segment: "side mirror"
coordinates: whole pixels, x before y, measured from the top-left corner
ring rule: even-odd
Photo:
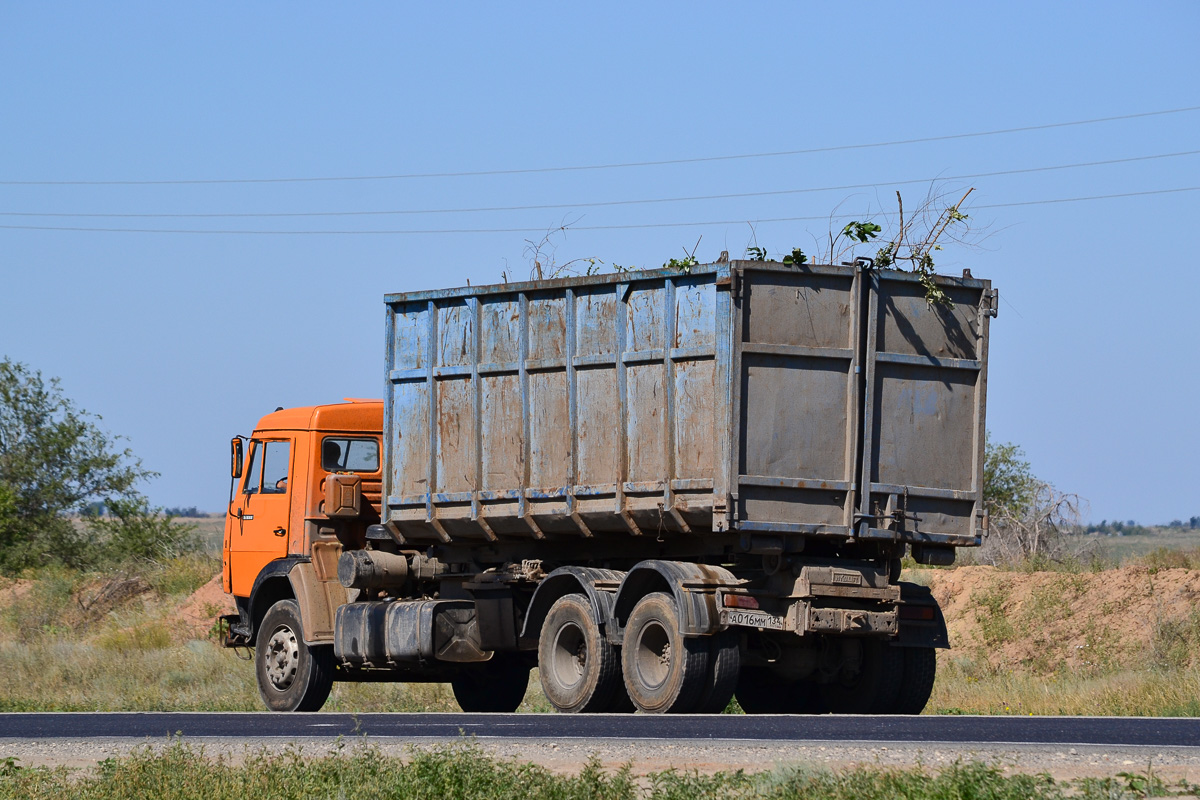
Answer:
[[[236,480],[242,476],[243,464],[243,443],[241,437],[234,437],[231,441],[231,477]]]

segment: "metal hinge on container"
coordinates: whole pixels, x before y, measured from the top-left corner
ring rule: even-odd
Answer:
[[[982,293],[980,304],[981,312],[993,318],[998,317],[999,289],[991,289]]]

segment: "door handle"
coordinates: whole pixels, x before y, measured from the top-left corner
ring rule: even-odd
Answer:
[[[286,535],[287,532],[285,528],[280,527],[273,530],[274,535],[278,537],[282,537]]]

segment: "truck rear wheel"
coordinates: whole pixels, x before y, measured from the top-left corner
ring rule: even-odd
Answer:
[[[588,713],[612,710],[624,692],[619,654],[603,635],[595,620],[587,597],[570,593],[558,599],[551,608],[541,629],[538,652],[540,677],[543,691],[552,705],[560,711],[570,713]]]
[[[630,698],[639,710],[649,713],[687,713],[694,709],[705,689],[708,657],[708,642],[703,638],[682,636],[679,629],[679,615],[673,598],[666,593],[656,592],[644,596],[634,608],[627,621],[622,648],[622,663],[625,685]]]
[[[303,640],[299,608],[295,600],[279,600],[269,609],[261,622],[256,640],[255,653],[256,676],[260,695],[269,710],[284,712],[316,712],[323,706],[331,691],[334,671],[333,646],[307,646]]]
[[[892,712],[896,714],[920,714],[930,699],[936,676],[936,652],[934,648],[913,647],[895,648],[902,652],[903,666],[903,678]]]
[[[816,700],[815,682],[807,679],[785,679],[765,667],[748,667],[741,670],[735,695],[745,714],[813,714],[820,710]]]
[[[482,713],[512,713],[519,707],[527,690],[529,675],[529,666],[513,653],[495,653],[489,661],[467,667],[451,681],[454,696],[463,712]]]
[[[904,678],[903,651],[879,639],[860,639],[858,664],[845,666],[833,681],[820,687],[822,696],[829,711],[836,714],[885,714],[894,712]]]
[[[695,709],[696,713],[722,713],[733,697],[739,681],[740,667],[739,637],[735,630],[726,630],[708,638],[708,667],[705,686]]]

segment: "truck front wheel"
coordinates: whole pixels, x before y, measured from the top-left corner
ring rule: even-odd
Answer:
[[[307,646],[303,640],[299,608],[295,600],[288,599],[276,602],[267,612],[260,625],[255,646],[256,675],[260,696],[271,711],[288,712],[292,711],[315,712],[323,706],[332,688],[334,669],[333,646]]]

